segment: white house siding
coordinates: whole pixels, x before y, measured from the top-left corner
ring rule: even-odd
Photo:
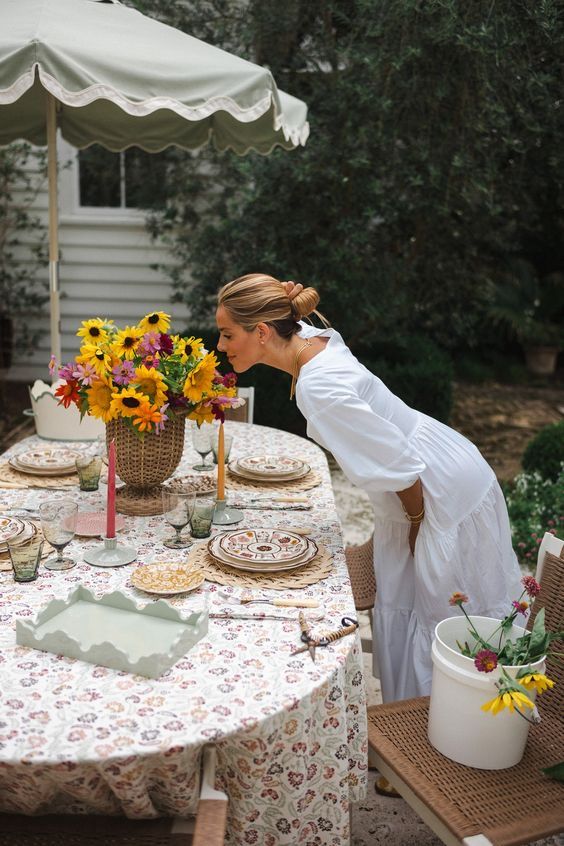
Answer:
[[[189,311],[184,305],[170,303],[172,288],[163,273],[150,269],[153,264],[165,264],[171,260],[167,249],[163,244],[152,243],[145,229],[143,212],[133,210],[80,208],[78,200],[78,175],[75,150],[59,138],[59,222],[62,356],[64,362],[75,355],[79,346],[76,331],[83,319],[100,316],[113,319],[119,327],[135,323],[151,310],[164,310],[172,315],[172,329],[181,331],[189,324]],[[7,378],[18,381],[29,381],[38,378],[48,379],[47,366],[50,356],[49,314],[46,305],[45,317],[38,323],[43,332],[36,348],[26,360],[15,351],[13,367],[7,372]],[[48,194],[46,188],[38,195],[34,208],[47,223]],[[21,260],[25,262],[25,247],[21,247]]]

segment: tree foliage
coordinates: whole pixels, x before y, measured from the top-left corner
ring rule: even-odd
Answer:
[[[149,219],[152,232],[169,240],[177,263],[171,272],[178,298],[188,303],[199,318],[209,317],[218,285],[244,272],[261,271],[315,285],[322,294],[322,309],[358,350],[368,352],[378,341],[422,331],[447,348],[476,342],[508,259],[521,255],[533,264],[541,277],[564,268],[563,223],[564,9],[560,0],[385,0],[251,0],[247,6],[227,0],[177,4],[171,0],[135,0],[144,11],[253,61],[269,65],[280,87],[308,102],[312,133],[305,149],[240,158],[208,149],[197,155],[169,152],[169,180]]]

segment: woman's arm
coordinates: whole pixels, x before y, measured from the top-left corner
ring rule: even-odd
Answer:
[[[406,489],[396,492],[402,504],[406,517],[410,523],[409,542],[411,552],[414,556],[415,544],[420,525],[424,517],[424,504],[421,480],[417,479],[413,485]]]

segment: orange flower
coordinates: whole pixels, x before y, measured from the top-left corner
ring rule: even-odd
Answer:
[[[56,396],[60,397],[58,405],[63,404],[64,408],[69,408],[70,404],[73,403],[79,407],[80,403],[79,390],[79,384],[77,380],[71,380],[61,385],[55,391]]]
[[[156,404],[151,404],[148,402],[143,402],[136,411],[137,416],[133,418],[133,424],[142,432],[147,431],[151,431],[154,423],[156,425],[162,421],[163,415]]]

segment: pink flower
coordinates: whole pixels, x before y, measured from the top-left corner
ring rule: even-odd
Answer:
[[[93,381],[97,376],[94,366],[90,363],[83,364],[77,364],[73,374],[74,378],[81,382],[82,385],[91,386]]]
[[[123,361],[112,368],[112,373],[115,383],[122,386],[127,385],[132,381],[135,376],[135,368],[133,362],[129,361]]]
[[[478,671],[488,673],[496,669],[498,662],[497,656],[493,651],[486,649],[481,649],[476,655],[474,659],[474,663]]]
[[[225,387],[230,388],[234,387],[237,383],[237,375],[233,372],[229,372],[223,376],[221,381]]]
[[[53,355],[51,355],[48,366],[48,367],[49,372],[52,376],[57,366],[56,363],[56,357]]]
[[[74,375],[75,366],[74,362],[70,362],[60,367],[58,372],[59,378],[69,381],[74,380]]]
[[[535,597],[539,595],[541,589],[539,584],[533,576],[527,575],[520,580],[524,587],[526,592],[529,597]]]
[[[161,337],[160,333],[154,332],[147,332],[142,338],[137,349],[137,353],[141,356],[148,356],[157,352],[161,349],[160,342]]]
[[[469,600],[467,595],[458,591],[453,593],[449,600],[449,606],[457,606],[461,607],[461,605],[468,602]]]
[[[165,412],[169,408],[169,403],[165,403],[159,410],[161,417],[159,421],[155,423],[155,433],[158,434],[164,430],[165,424],[169,419]]]
[[[521,614],[526,615],[529,607],[529,603],[525,601],[512,601],[512,605],[516,612]]]

